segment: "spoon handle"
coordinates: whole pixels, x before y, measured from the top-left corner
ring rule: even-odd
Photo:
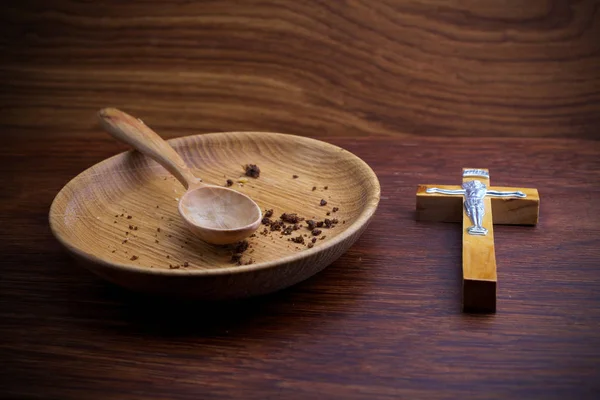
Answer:
[[[178,153],[164,140],[160,136],[147,126],[140,120],[117,109],[113,108],[104,108],[97,113],[103,128],[113,137],[130,145],[142,153],[153,159],[165,168],[181,182],[187,190],[192,185],[198,185],[202,179],[195,177]]]

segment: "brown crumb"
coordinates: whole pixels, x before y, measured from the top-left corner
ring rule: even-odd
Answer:
[[[114,223],[116,224],[117,222],[115,219]]]
[[[183,266],[186,267],[190,266],[189,265],[189,263],[188,262],[184,262]]]
[[[129,215],[128,214],[127,219],[132,219],[132,217],[133,216]]]
[[[306,221],[308,229],[313,230],[316,226],[316,222],[313,220],[308,220]]]
[[[320,206],[324,206],[328,203],[327,202],[325,199],[321,199],[320,204]]]
[[[118,213],[117,215],[116,213],[115,217],[119,217]]]
[[[139,257],[135,255],[131,255],[133,256],[129,259],[132,261],[134,261],[138,259]]]
[[[318,238],[312,238],[311,241],[313,243],[315,243],[317,239]]]
[[[347,222],[344,220],[341,222],[344,224]]]
[[[304,218],[299,217],[297,214],[293,213],[283,213],[280,218],[281,218],[282,221],[289,223],[297,223],[304,220]]]
[[[161,228],[159,226],[157,229],[157,232],[161,232]]]
[[[127,239],[126,239],[122,241],[122,244],[124,244],[129,240]]]
[[[167,255],[166,258],[169,259],[170,259],[170,255]]]
[[[334,212],[334,213],[338,211],[340,209],[337,207],[333,207],[332,212]]]
[[[280,221],[275,221],[271,223],[270,227],[271,231],[277,231],[281,230],[282,226],[282,222]]]
[[[263,225],[269,225],[273,222],[267,217],[264,217],[261,222],[262,222]]]
[[[125,215],[123,213],[119,215],[122,217]]]
[[[316,226],[320,228],[321,227],[323,227],[324,222],[322,221],[318,221],[316,224]]]
[[[312,233],[315,237],[316,236],[320,235],[322,231],[318,229],[314,229],[313,231],[312,229]]]
[[[138,226],[134,226],[133,230],[134,228],[134,230],[138,230]]]
[[[296,243],[303,244],[304,242],[304,237],[302,235],[298,235],[298,236],[291,239],[292,241]]]
[[[232,181],[234,180],[228,179],[226,181],[226,186],[228,187],[232,186],[234,182]]]
[[[128,235],[130,233],[127,231],[126,230],[125,235]]]
[[[316,186],[313,186],[312,189],[312,191],[315,191],[316,190]]]
[[[285,228],[282,233],[284,234],[282,235],[291,235],[293,231],[293,227],[291,226],[289,226]]]
[[[131,225],[130,225],[127,227],[131,230],[132,230],[135,228]]]
[[[331,212],[327,212],[326,215],[329,216],[331,215]]]
[[[156,208],[159,208],[159,205],[157,205]]]
[[[248,249],[249,245],[248,241],[247,240],[243,240],[235,244],[234,251],[236,253],[242,253]]]
[[[320,240],[323,240],[327,237],[325,235],[321,237]]]
[[[258,178],[260,175],[260,169],[257,165],[253,164],[249,164],[245,166],[245,175],[254,178]]]
[[[307,247],[310,248],[312,248],[314,245],[312,242],[310,243],[308,243]]]
[[[180,267],[179,265],[175,265],[169,264],[169,268],[172,269],[179,269]]]
[[[300,176],[296,175],[291,176],[294,178],[292,179],[296,179]]]
[[[115,253],[116,251],[117,250],[112,250],[112,253]]]
[[[328,186],[324,186],[324,190],[328,190]]]
[[[273,209],[268,209],[270,210],[265,210],[265,212],[264,217],[269,218],[273,215]]]
[[[325,219],[324,222],[324,224],[326,228],[330,228],[334,225],[332,220],[328,219]]]

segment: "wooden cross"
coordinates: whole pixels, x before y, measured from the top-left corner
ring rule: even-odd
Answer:
[[[419,185],[416,198],[417,219],[427,221],[458,222],[462,219],[463,227],[463,249],[462,253],[463,275],[463,311],[495,312],[496,306],[497,275],[494,245],[493,224],[536,225],[538,221],[539,209],[539,195],[536,189],[526,188],[490,187],[489,174],[488,169],[479,169],[463,168],[463,186],[437,185]]]

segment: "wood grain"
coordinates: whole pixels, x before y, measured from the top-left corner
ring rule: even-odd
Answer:
[[[172,136],[215,131],[274,131],[310,136],[321,130],[331,136],[408,135],[599,138],[600,117],[600,6],[597,0],[512,0],[497,2],[470,0],[363,0],[341,1],[307,0],[198,1],[117,1],[90,2],[63,0],[7,0],[0,16],[0,121],[26,129],[49,129],[89,134],[95,122],[92,114],[101,107],[111,106],[126,109],[160,131]]]
[[[47,223],[49,205],[61,186],[84,169],[127,148],[97,129],[89,135],[41,132],[18,135],[0,150],[0,172],[9,191],[3,191],[0,212],[5,229],[0,230],[0,360],[0,398],[96,399],[325,398],[336,399],[459,398],[596,399],[600,390],[600,269],[600,213],[600,144],[590,141],[546,139],[484,139],[476,144],[469,139],[408,139],[317,136],[358,155],[374,168],[383,186],[379,211],[361,239],[337,261],[316,276],[283,292],[249,301],[224,304],[164,302],[118,290],[75,265],[51,235]],[[478,151],[498,183],[538,188],[543,199],[537,227],[495,226],[499,282],[498,311],[494,316],[463,314],[461,308],[461,233],[455,224],[415,221],[414,188],[421,182],[454,182],[461,167],[468,164]]]
[[[206,300],[240,298],[273,292],[297,283],[319,272],[345,252],[361,235],[371,220],[379,202],[380,186],[376,176],[367,164],[351,153],[331,144],[302,137],[261,132],[232,132],[191,136],[169,141],[176,156],[170,166],[179,164],[186,171],[179,174],[181,182],[150,158],[137,152],[128,152],[105,160],[81,173],[64,187],[53,201],[49,217],[53,234],[83,265],[111,282],[140,292]],[[250,248],[242,254],[241,267],[232,262],[235,246],[216,246],[200,239],[180,215],[178,205],[182,196],[187,196],[183,183],[194,185],[195,176],[202,178],[204,184],[225,187],[228,179],[237,182],[243,177],[248,183],[235,183],[234,191],[253,199],[261,210],[271,210],[271,221],[277,221],[283,213],[296,214],[306,221],[285,224],[276,231],[258,220],[259,230],[247,239]],[[247,180],[243,165],[256,164],[262,169],[259,178]],[[306,219],[320,223],[319,229],[308,229]],[[168,146],[164,143],[154,143],[154,148]]]

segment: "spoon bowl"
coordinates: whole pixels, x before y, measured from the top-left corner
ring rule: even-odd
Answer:
[[[155,160],[171,173],[187,190],[179,202],[179,212],[189,229],[201,239],[208,243],[220,245],[235,243],[249,236],[259,227],[262,217],[261,211],[257,204],[249,197],[234,190],[218,186],[204,184],[201,179],[194,175],[176,151],[165,141],[140,120],[114,108],[106,108],[99,111],[98,116],[103,127],[111,136],[130,145],[142,153]]]
[[[179,212],[185,221],[190,231],[203,240],[213,244],[230,244],[241,240],[250,235],[259,227],[262,216],[261,211],[257,204],[247,196],[228,188],[209,185],[203,185],[187,191],[180,200],[178,207]]]

